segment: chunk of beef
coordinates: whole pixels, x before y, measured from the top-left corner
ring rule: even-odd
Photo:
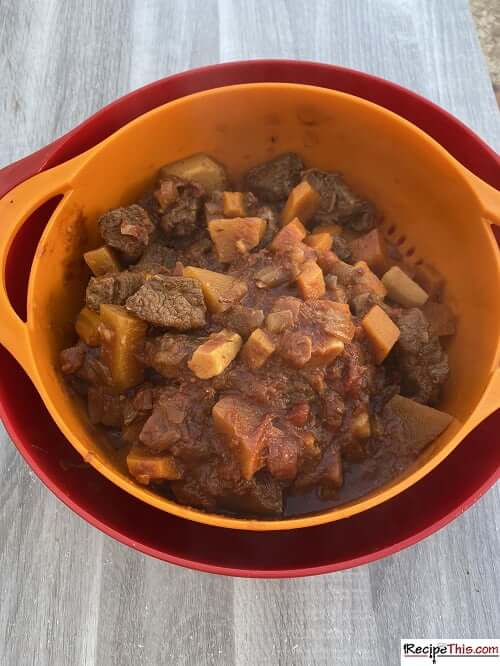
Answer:
[[[161,336],[150,339],[146,341],[144,351],[144,364],[151,367],[164,377],[171,378],[179,377],[187,367],[187,362],[201,342],[200,339],[180,334],[173,335],[168,333]]]
[[[428,343],[430,338],[429,333],[429,325],[424,315],[420,309],[415,308],[401,310],[394,316],[395,322],[400,330],[400,336],[397,344],[400,351],[404,353],[418,354],[422,347]]]
[[[345,410],[345,406],[344,401],[340,395],[334,390],[326,391],[322,397],[321,404],[322,414],[326,428],[332,432],[338,431],[342,423]]]
[[[347,262],[351,259],[351,251],[347,242],[342,236],[338,235],[333,237],[332,242],[332,250],[340,260]]]
[[[124,271],[91,278],[87,286],[86,293],[86,305],[93,310],[98,311],[101,304],[108,304],[123,305],[129,297],[133,295],[142,285],[144,281],[144,274],[140,272],[135,272]]]
[[[158,275],[145,283],[133,296],[126,300],[126,308],[142,319],[154,325],[164,327],[170,327],[180,330],[187,330],[204,326],[206,322],[206,306],[199,281],[191,278]]]
[[[124,413],[126,402],[125,396],[113,394],[106,388],[102,386],[90,387],[88,391],[88,410],[90,421],[94,424],[102,424],[109,427],[120,428],[124,423]]]
[[[315,221],[322,223],[337,223],[350,228],[358,232],[368,232],[376,226],[376,212],[372,203],[363,199],[353,192],[339,173],[329,172],[316,169],[310,169],[303,173],[303,178],[320,193],[321,198],[319,207],[315,215]]]
[[[256,309],[236,304],[232,308],[213,317],[213,321],[219,324],[223,327],[237,332],[243,337],[246,338],[257,328],[261,326],[264,320],[264,312],[260,309]]]
[[[109,211],[100,217],[98,221],[99,230],[106,244],[120,251],[125,259],[131,261],[137,260],[143,253],[155,229],[154,225],[145,209],[135,204],[130,206],[116,209]]]
[[[297,476],[303,441],[297,434],[292,427],[285,430],[272,425],[267,430],[265,439],[267,447],[266,466],[272,476],[277,479],[285,481],[293,480]]]
[[[199,184],[173,176],[164,176],[160,182],[158,188],[154,193],[161,216],[160,225],[167,237],[180,238],[189,237],[202,226],[199,217],[205,194],[203,189]]]
[[[133,268],[134,271],[161,272],[166,272],[170,269],[174,268],[176,260],[176,254],[174,250],[168,247],[159,241],[152,241],[145,250],[140,259]]]
[[[242,512],[247,514],[268,515],[278,515],[283,513],[283,490],[281,484],[275,480],[271,478],[267,472],[262,471],[249,481],[244,483],[240,483],[234,491],[218,498],[217,505],[222,508],[238,512]]]
[[[76,345],[63,350],[60,353],[60,363],[61,371],[65,374],[74,374],[82,367],[85,359],[86,347],[82,342],[78,342]]]
[[[300,179],[300,174],[304,166],[300,157],[294,153],[285,153],[268,161],[251,168],[246,175],[245,180],[245,188],[266,201],[276,202],[285,200],[292,189],[296,186]]]
[[[441,388],[447,379],[449,372],[448,358],[437,337],[433,337],[426,343],[422,345],[417,354],[400,350],[397,356],[402,376],[402,382],[401,391],[403,395],[421,403],[433,405],[439,401]]]

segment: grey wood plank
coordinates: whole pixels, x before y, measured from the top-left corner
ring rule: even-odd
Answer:
[[[465,515],[428,540],[389,559],[355,570],[312,579],[288,581],[231,580],[183,570],[149,559],[116,543],[86,525],[53,498],[31,474],[0,429],[0,664],[13,664],[183,664],[396,664],[400,636],[494,636],[500,621],[497,597],[500,581],[498,566],[500,490],[495,488]],[[62,0],[4,2],[0,6],[0,164],[6,164],[41,146],[123,92],[173,72],[220,60],[262,57],[293,57],[337,63],[379,74],[421,92],[458,115],[494,146],[500,147],[498,114],[465,0],[317,0],[313,3],[284,0],[267,3],[260,0],[161,1],[66,3]]]

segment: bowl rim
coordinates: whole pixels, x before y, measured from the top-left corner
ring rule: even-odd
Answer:
[[[278,59],[262,59],[223,63],[192,69],[160,79],[125,95],[108,104],[51,144],[0,171],[0,188],[2,196],[19,183],[37,173],[56,165],[83,151],[71,154],[71,144],[74,137],[87,130],[92,134],[91,126],[97,121],[106,120],[99,129],[99,139],[95,141],[91,136],[89,141],[96,143],[114,130],[113,109],[128,103],[129,116],[126,120],[118,119],[119,127],[135,117],[163,103],[165,99],[164,87],[181,82],[197,91],[214,87],[210,82],[205,86],[203,75],[212,74],[223,78],[217,85],[231,85],[227,81],[234,75],[241,83],[241,78],[261,81],[265,80],[263,73],[268,67],[272,73],[272,80],[283,81],[289,78],[296,82],[317,74],[347,77],[376,88],[375,93],[396,94],[395,107],[398,102],[416,100],[419,108],[432,113],[432,120],[448,123],[457,131],[466,134],[478,151],[478,169],[488,170],[492,162],[500,166],[499,157],[488,145],[457,118],[431,101],[397,84],[373,75],[347,68],[319,62]],[[393,542],[390,546],[378,550],[376,546],[365,555],[333,564],[276,570],[248,569],[207,564],[199,560],[179,557],[131,539],[126,532],[117,531],[85,509],[82,504],[71,499],[32,457],[29,446],[14,422],[14,412],[10,411],[0,401],[0,414],[8,431],[20,453],[46,486],[70,508],[101,531],[138,550],[163,560],[200,570],[219,574],[264,577],[299,576],[325,573],[359,565],[389,555],[413,544],[438,530],[459,515],[480,498],[498,477],[498,470],[493,470],[476,490],[464,499],[460,497],[457,504],[446,514],[410,536]],[[151,99],[145,101],[140,113],[136,113],[134,102],[146,94],[152,92]],[[494,176],[481,176],[493,185],[497,184],[492,170]],[[342,90],[337,79],[331,89]],[[173,91],[174,99],[186,93]],[[441,143],[446,137],[435,138]],[[161,101],[154,99],[159,93]],[[167,99],[171,93],[169,88]]]

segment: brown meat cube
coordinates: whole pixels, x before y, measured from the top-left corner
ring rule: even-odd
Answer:
[[[289,310],[283,310],[285,311],[272,312],[267,315],[266,320],[266,327],[271,333],[278,334],[286,330],[292,329],[294,325],[294,320],[293,313]]]
[[[305,243],[311,247],[320,255],[331,250],[333,239],[331,235],[327,232],[319,233],[315,233],[308,235],[305,240]]]
[[[317,261],[318,264],[325,274],[330,273],[335,274],[335,270],[338,264],[343,264],[343,262],[339,261],[339,257],[331,250],[325,250],[327,251],[317,252],[318,256]]]
[[[390,267],[384,240],[379,230],[375,228],[368,233],[350,242],[350,247],[352,259],[356,262],[361,261],[365,261],[373,272],[379,275],[383,274]]]
[[[431,335],[441,337],[454,335],[456,331],[456,317],[451,309],[448,305],[431,301],[427,301],[423,308],[423,312],[429,324],[429,331]]]
[[[298,368],[303,367],[308,364],[311,359],[312,353],[312,344],[311,337],[299,332],[288,332],[282,336],[279,347],[279,353],[281,357],[291,365]]]
[[[244,282],[229,275],[192,266],[187,266],[183,271],[183,275],[198,280],[201,285],[208,310],[213,313],[218,313],[226,311],[243,298],[247,292],[248,288]]]
[[[329,336],[333,336],[345,342],[351,342],[354,337],[356,328],[351,315],[349,305],[335,302],[325,299],[321,299],[308,302],[304,307],[306,316],[319,325],[323,332]]]
[[[213,321],[220,321],[224,327],[237,332],[244,338],[248,338],[254,330],[260,327],[264,321],[264,314],[263,310],[248,307],[237,304],[227,311],[214,317]]]
[[[288,412],[287,418],[292,424],[298,427],[304,427],[309,419],[310,413],[310,408],[309,403],[305,402],[295,404]]]
[[[85,252],[83,256],[86,263],[92,272],[94,276],[99,276],[111,273],[119,272],[121,269],[120,263],[114,254],[111,248],[103,246],[96,249]]]
[[[294,326],[296,323],[304,303],[299,298],[292,296],[282,296],[275,300],[272,307],[272,312],[278,312],[288,310],[292,313]]]
[[[305,228],[299,219],[295,218],[278,232],[272,241],[269,245],[269,249],[272,251],[286,251],[306,238],[307,233]]]
[[[147,328],[147,324],[128,312],[122,306],[103,304],[100,308],[100,316],[102,323],[99,329],[101,340],[101,357],[111,373],[113,388],[119,392],[126,390],[141,382],[143,378],[143,366],[137,356],[140,347],[143,343]]]
[[[316,190],[320,193],[320,204],[314,218],[321,224],[329,224],[333,223],[348,227],[358,232],[367,232],[375,226],[376,220],[376,212],[374,206],[368,201],[363,199],[352,190],[345,182],[340,174],[332,172],[323,171],[319,169],[309,169],[303,174],[303,178]]]
[[[320,195],[307,181],[303,181],[293,188],[289,195],[281,215],[282,225],[286,225],[296,217],[305,225],[313,216],[320,203]]]
[[[190,336],[179,334],[167,334],[146,340],[144,351],[144,363],[163,376],[169,378],[173,378],[178,377],[187,366],[187,362],[198,345],[200,344],[200,340]]]
[[[262,421],[262,414],[255,405],[238,396],[225,396],[216,403],[212,411],[213,422],[215,430],[223,435],[238,458],[243,478],[248,480],[252,478],[257,471],[265,465],[264,451],[267,444],[266,433],[268,426],[267,420]]]
[[[229,263],[233,261],[258,245],[262,238],[265,232],[267,224],[265,220],[255,217],[247,217],[249,218],[238,217],[240,218],[212,220],[208,222],[208,230],[211,238],[215,246],[218,258],[223,263]]]
[[[362,321],[362,325],[368,338],[371,341],[376,362],[379,364],[383,362],[400,336],[400,330],[393,322],[380,306],[374,305]]]
[[[299,459],[299,453],[303,445],[302,439],[290,432],[286,432],[270,424],[266,431],[265,439],[267,446],[266,466],[273,477],[280,480],[287,481],[293,480],[297,476]]]
[[[108,427],[121,428],[124,424],[124,412],[126,401],[125,396],[113,394],[108,388],[101,386],[89,387],[87,395],[87,405],[90,422],[94,424],[101,424]]]
[[[302,296],[305,300],[315,298],[319,298],[325,294],[326,289],[322,270],[315,261],[311,260],[305,262],[299,275],[296,280],[297,285]]]
[[[88,345],[94,347],[100,345],[100,339],[98,329],[101,322],[99,314],[91,310],[87,307],[85,307],[80,311],[75,324],[75,329],[79,337]]]
[[[265,266],[254,273],[254,278],[256,286],[260,289],[267,288],[274,288],[291,282],[296,278],[297,273],[292,266],[274,263],[269,265]]]
[[[268,334],[260,328],[256,328],[252,333],[246,342],[243,347],[241,356],[250,369],[256,369],[262,367],[275,350],[276,346]]]
[[[69,348],[65,349],[60,352],[59,359],[61,370],[65,374],[73,374],[79,371],[84,364],[86,353],[86,346],[80,342],[78,344]]]
[[[419,452],[438,437],[453,421],[453,417],[446,413],[419,403],[396,394],[386,405],[382,414],[385,421],[396,418],[402,427],[400,441],[405,450],[414,454]]]
[[[181,479],[183,475],[181,469],[172,456],[164,454],[156,454],[151,452],[147,447],[138,444],[132,446],[126,458],[128,469],[131,475],[141,484],[147,485],[151,482],[157,482],[175,480]]]
[[[184,238],[191,236],[202,227],[200,212],[202,208],[204,196],[204,190],[200,185],[185,179],[172,175],[162,174],[160,185],[155,194],[161,213],[160,226],[167,237]]]
[[[269,475],[263,475],[259,478],[253,478],[245,483],[235,494],[225,495],[220,498],[218,502],[218,506],[240,513],[277,516],[283,513],[283,491],[281,485],[276,483]]]
[[[133,295],[142,286],[145,278],[143,273],[124,271],[123,272],[96,277],[92,277],[89,281],[86,291],[86,304],[92,310],[98,311],[101,304],[106,304],[123,305],[129,297]]]
[[[414,279],[433,300],[439,299],[444,288],[445,282],[444,277],[432,266],[426,263],[421,263],[416,268]]]
[[[246,210],[245,194],[241,192],[223,192],[223,211],[225,217],[232,218],[245,217],[247,213]]]
[[[139,261],[137,263],[131,270],[136,270],[152,272],[165,272],[175,266],[176,254],[174,250],[157,241],[152,241],[145,250]]]
[[[188,366],[197,377],[201,379],[209,379],[222,373],[234,359],[237,355],[242,345],[242,340],[240,335],[224,328],[222,331],[210,335],[207,341],[200,345],[194,352],[188,364]]]
[[[133,261],[139,258],[148,244],[151,236],[155,228],[147,212],[140,206],[135,204],[130,206],[116,209],[109,211],[100,217],[98,221],[99,230],[106,244],[119,250],[127,260]]]
[[[304,167],[302,160],[296,153],[285,153],[252,168],[248,172],[245,178],[245,188],[266,201],[281,201],[287,198],[291,190],[299,182],[301,172]]]
[[[192,278],[157,275],[148,281],[131,297],[126,302],[126,308],[142,319],[156,326],[170,327],[180,330],[187,330],[204,326],[206,322],[206,308],[200,282]]]

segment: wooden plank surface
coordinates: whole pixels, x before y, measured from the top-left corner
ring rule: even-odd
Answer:
[[[461,518],[423,543],[385,560],[355,570],[309,579],[285,581],[232,580],[179,569],[143,556],[98,533],[66,509],[35,478],[10,443],[4,429],[0,434],[0,665],[90,666],[146,664],[227,665],[308,664],[397,664],[400,637],[494,637],[500,626],[499,592],[500,494],[497,486]],[[500,149],[500,125],[496,105],[465,0],[316,0],[309,3],[292,0],[134,0],[67,2],[63,0],[1,0],[0,7],[0,165],[4,165],[44,145],[122,93],[167,74],[204,64],[241,58],[286,57],[320,60],[354,67],[392,79],[431,98],[461,118],[495,148]]]

